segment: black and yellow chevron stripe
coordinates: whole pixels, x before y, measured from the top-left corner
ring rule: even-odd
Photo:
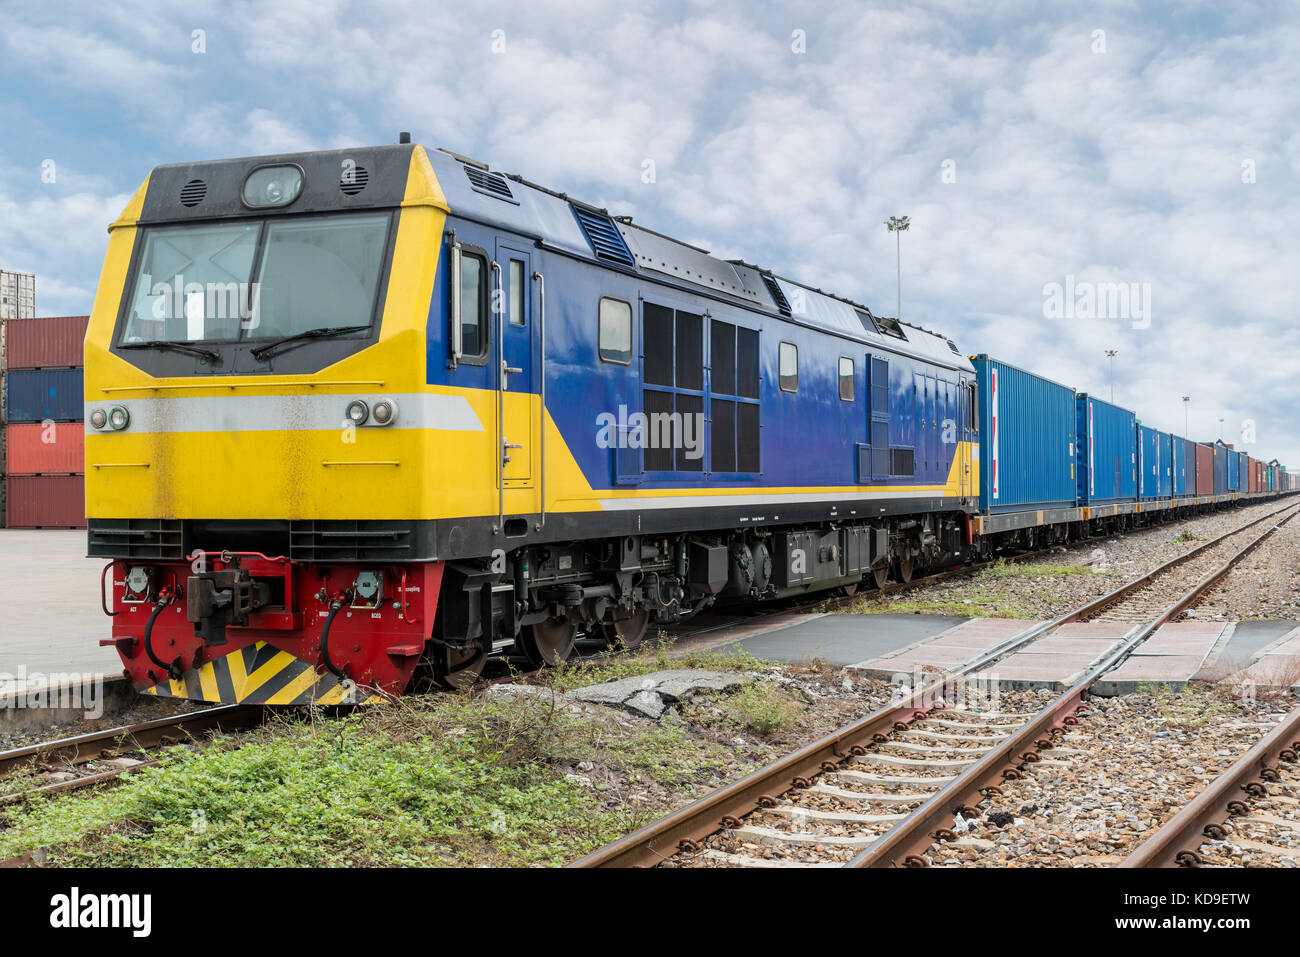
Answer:
[[[237,703],[279,705],[317,705],[364,704],[381,696],[376,693],[340,680],[332,674],[319,674],[307,661],[261,641],[184,672],[180,678],[162,682],[142,693],[216,703]]]

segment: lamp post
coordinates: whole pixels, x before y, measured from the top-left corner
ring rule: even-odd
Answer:
[[[1113,376],[1114,366],[1114,359],[1118,353],[1118,350],[1111,349],[1104,352],[1110,361],[1110,400],[1113,405],[1114,399],[1114,380]]]
[[[1185,416],[1185,429],[1184,436],[1189,438],[1188,412],[1191,396],[1182,396],[1182,400],[1184,404]]]
[[[906,216],[899,217],[893,215],[883,223],[890,232],[895,233],[896,239],[897,282],[898,287],[897,320],[901,322],[901,232],[907,230],[910,226],[910,217]]]

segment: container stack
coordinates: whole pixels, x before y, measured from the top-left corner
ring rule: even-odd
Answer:
[[[88,321],[87,316],[23,318],[6,322],[6,359],[3,375],[3,403],[4,523],[9,528],[85,528],[83,399],[84,395],[83,345]]]

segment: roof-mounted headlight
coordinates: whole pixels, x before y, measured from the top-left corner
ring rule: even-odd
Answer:
[[[247,206],[257,208],[280,207],[289,205],[300,195],[303,185],[303,172],[299,167],[291,165],[261,167],[252,172],[245,181],[243,191],[243,201]]]

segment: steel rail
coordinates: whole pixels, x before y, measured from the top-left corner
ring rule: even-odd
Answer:
[[[1266,782],[1278,780],[1278,762],[1295,763],[1300,755],[1300,708],[1295,708],[1273,729],[1215,779],[1211,784],[1126,857],[1118,866],[1124,868],[1191,867],[1203,862],[1197,850],[1206,839],[1223,840],[1228,834],[1221,824],[1232,817],[1246,814],[1249,810],[1245,798],[1266,796]]]
[[[1147,584],[1150,580],[1229,538],[1294,506],[1290,504],[1202,544],[1102,596],[1056,618],[1022,632],[926,685],[900,704],[887,705],[868,716],[813,743],[599,849],[570,865],[579,868],[653,866],[684,849],[695,849],[703,839],[721,829],[738,826],[741,817],[766,804],[774,803],[778,794],[806,784],[810,774],[838,770],[839,762],[866,751],[866,746],[890,730],[925,717],[953,678],[978,670],[1067,623],[1089,615]]]
[[[1300,513],[1297,509],[1250,541],[1222,565],[1211,571],[1154,619],[1130,632],[1115,648],[1088,667],[1081,679],[1018,731],[987,754],[905,818],[897,826],[851,860],[846,867],[927,866],[923,854],[935,842],[957,836],[949,827],[955,816],[978,804],[1002,781],[1022,777],[1028,765],[1041,760],[1040,752],[1051,749],[1066,727],[1077,722],[1079,713],[1087,709],[1084,701],[1091,686],[1104,674],[1120,664],[1158,629],[1184,611],[1279,528]],[[1232,536],[1259,523],[1261,519],[1228,534]]]
[[[49,741],[0,752],[0,777],[33,762],[56,760],[66,764],[82,764],[105,757],[105,753],[138,750],[171,742],[171,738],[196,735],[211,731],[241,728],[260,722],[267,711],[260,705],[230,704],[56,740]]]

